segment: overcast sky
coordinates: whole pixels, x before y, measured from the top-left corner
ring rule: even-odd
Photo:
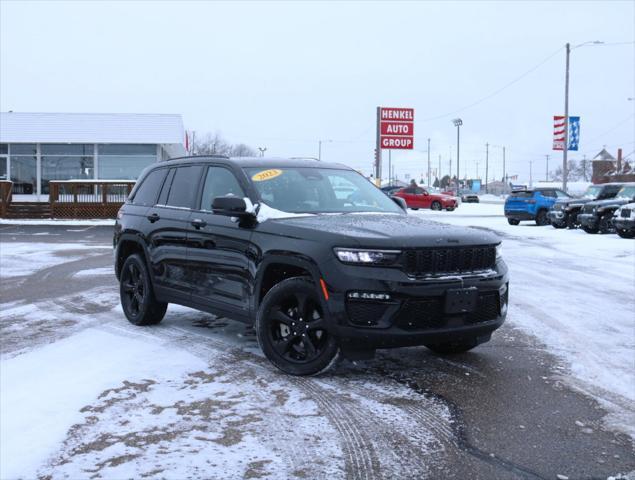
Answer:
[[[267,156],[318,156],[318,140],[323,139],[322,160],[342,162],[369,173],[373,163],[375,109],[377,105],[415,108],[415,151],[392,153],[397,173],[419,175],[426,170],[428,137],[434,169],[442,157],[442,174],[448,173],[450,155],[456,160],[456,130],[450,120],[461,116],[461,173],[484,175],[485,142],[496,145],[490,148],[490,176],[502,176],[502,148],[506,145],[508,173],[528,177],[530,160],[534,160],[534,178],[545,176],[545,154],[552,154],[551,165],[561,161],[563,154],[551,151],[553,115],[564,113],[565,42],[576,45],[597,39],[606,45],[579,47],[571,53],[570,115],[581,115],[580,152],[572,158],[591,157],[605,145],[613,154],[620,145],[633,160],[634,138],[635,83],[634,1],[540,2],[249,2],[37,2],[0,0],[0,109],[30,112],[124,112],[181,113],[187,129],[202,133],[219,131],[232,142],[267,148]],[[503,88],[537,66],[533,71],[479,104],[465,108]]]

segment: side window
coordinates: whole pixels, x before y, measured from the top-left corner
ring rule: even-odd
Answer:
[[[167,200],[166,205],[176,207],[191,208],[202,170],[202,166],[184,166],[182,167],[177,167],[170,188]]]
[[[152,206],[154,205],[166,175],[167,169],[163,168],[151,171],[142,181],[131,202],[136,205]]]
[[[560,198],[569,198],[569,195],[562,191],[558,190],[556,192],[557,197]]]
[[[547,190],[539,192],[545,197],[551,198],[555,198],[555,192],[551,190]]]
[[[406,188],[403,193],[408,194],[415,194],[415,189],[413,188]]]
[[[168,196],[174,176],[176,169],[172,167],[169,172],[161,190],[157,204],[160,205],[166,205]]]
[[[416,194],[418,195],[422,195],[425,194],[425,190],[422,188],[418,187],[414,189]]]
[[[203,210],[211,210],[212,200],[217,197],[230,196],[234,196],[242,198],[246,196],[234,175],[229,169],[222,167],[217,167],[213,166],[208,168],[202,195],[200,208]]]

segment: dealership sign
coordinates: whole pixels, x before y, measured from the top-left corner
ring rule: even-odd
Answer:
[[[413,149],[414,143],[414,109],[410,108],[391,108],[381,107],[379,114],[380,148],[385,149]]]

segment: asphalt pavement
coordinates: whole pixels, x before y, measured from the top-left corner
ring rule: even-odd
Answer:
[[[468,353],[450,357],[438,357],[424,347],[379,351],[374,360],[354,363],[344,361],[333,371],[317,379],[288,379],[290,387],[302,389],[309,397],[314,396],[320,411],[333,425],[338,435],[332,439],[346,455],[342,476],[348,478],[383,478],[394,477],[460,479],[604,479],[611,475],[635,471],[634,445],[627,435],[607,429],[603,420],[606,413],[594,399],[571,389],[563,379],[568,371],[534,338],[526,335],[507,322],[493,337],[492,341]],[[81,318],[99,317],[98,323],[134,330],[113,306],[118,286],[114,276],[74,276],[77,271],[112,267],[112,252],[102,249],[23,277],[0,278],[2,304],[35,304],[50,300],[68,311],[68,321],[51,329],[39,323],[37,330],[26,336],[13,329],[3,334],[2,353],[9,354],[49,343],[95,325]],[[147,328],[149,335],[173,335],[179,345],[201,355],[208,349],[232,355],[233,367],[239,370],[255,364],[264,372],[274,369],[254,352],[254,337],[248,328],[234,321],[188,310],[171,313],[170,309],[160,329]],[[41,226],[0,225],[0,247],[9,242],[44,242],[104,246],[112,243],[112,226]],[[376,413],[363,399],[370,397],[397,408],[401,416],[398,421],[375,421]],[[417,446],[419,429],[434,433],[436,447],[421,448]],[[103,303],[81,296],[81,291],[107,291],[110,301]],[[436,412],[439,405],[448,409],[451,418],[441,418]],[[266,373],[280,379],[279,373]]]

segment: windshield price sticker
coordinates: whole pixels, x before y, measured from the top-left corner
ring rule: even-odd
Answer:
[[[278,169],[269,169],[257,173],[252,176],[252,180],[257,182],[269,180],[274,178],[277,177],[283,173],[283,171]]]

